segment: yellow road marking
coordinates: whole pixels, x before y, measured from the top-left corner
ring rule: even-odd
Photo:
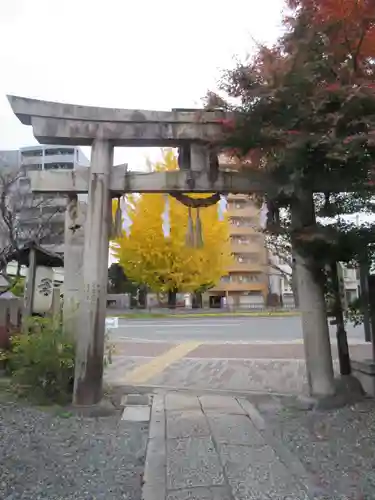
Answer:
[[[202,342],[195,342],[191,341],[181,344],[180,344],[161,355],[155,358],[150,362],[135,368],[130,373],[126,375],[123,381],[124,384],[142,384],[144,383],[156,375],[161,373],[173,363],[181,359],[202,344]]]

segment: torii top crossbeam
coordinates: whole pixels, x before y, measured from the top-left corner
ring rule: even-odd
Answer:
[[[23,124],[32,126],[34,135],[40,143],[50,144],[92,145],[95,140],[108,141],[112,147],[119,146],[163,146],[191,148],[187,169],[174,172],[156,172],[148,174],[139,174],[127,171],[125,166],[112,168],[109,188],[112,195],[117,195],[126,192],[159,192],[184,191],[233,193],[250,192],[263,192],[266,186],[264,178],[255,174],[250,180],[248,175],[230,172],[219,172],[214,179],[209,176],[208,146],[222,141],[224,134],[222,121],[228,116],[224,111],[206,111],[202,109],[176,109],[168,111],[129,110],[123,109],[92,107],[43,101],[16,96],[8,96],[12,110]],[[88,191],[89,172],[84,171],[65,171],[29,172],[33,191],[42,192],[80,193]],[[192,190],[190,171],[194,171],[194,187]]]
[[[39,142],[46,144],[91,145],[94,139],[109,140],[115,146],[136,146],[140,147],[157,146],[171,146],[175,147],[188,142],[215,143],[222,139],[223,132],[222,121],[226,115],[224,111],[206,111],[202,109],[175,109],[168,111],[133,110],[84,106],[44,101],[9,95],[8,99],[13,111],[23,124],[32,126],[34,135]]]

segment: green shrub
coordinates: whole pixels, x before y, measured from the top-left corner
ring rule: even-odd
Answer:
[[[361,299],[362,298],[357,298],[349,304],[346,313],[346,320],[351,322],[354,323],[354,326],[358,326],[364,323],[364,314],[363,305]]]
[[[25,279],[22,277],[20,277],[15,279],[10,290],[16,297],[22,297],[24,296],[25,284]]]
[[[74,381],[75,350],[75,343],[73,338],[64,332],[60,318],[51,318],[33,317],[28,319],[26,327],[29,333],[20,333],[12,337],[9,351],[0,352],[0,359],[6,359],[7,369],[20,394],[40,403],[50,402],[63,404],[71,401]],[[105,339],[104,366],[111,364],[114,347],[108,341],[108,335],[106,332]]]
[[[50,318],[31,318],[28,323],[30,333],[17,334],[11,338],[11,347],[8,356],[8,368],[15,383],[23,394],[40,402],[48,401],[62,403],[70,401],[73,388],[75,349],[74,341],[63,332],[61,323]]]

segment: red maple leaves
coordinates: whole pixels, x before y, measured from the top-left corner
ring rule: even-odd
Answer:
[[[321,27],[327,26],[326,33],[330,40],[332,46],[338,55],[348,53],[359,61],[375,56],[375,0],[287,0],[288,6],[293,9],[302,9],[308,11],[310,16],[311,22]]]

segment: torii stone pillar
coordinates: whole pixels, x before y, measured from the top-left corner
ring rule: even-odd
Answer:
[[[69,334],[76,336],[78,331],[78,326],[77,322],[80,293],[83,277],[82,272],[84,244],[84,228],[86,217],[87,207],[87,203],[79,201],[76,194],[70,195],[65,215],[64,248],[64,278],[63,291],[64,295],[63,308],[63,321],[64,331]]]
[[[111,199],[109,195],[111,169],[113,165],[113,146],[109,141],[95,139],[92,145],[90,174],[89,179],[87,213],[86,217],[83,259],[83,292],[81,296],[78,326],[80,331],[77,340],[77,350],[74,386],[74,403],[82,405],[89,405],[100,401],[102,394],[104,343],[108,265],[109,230],[112,216],[111,207]]]

